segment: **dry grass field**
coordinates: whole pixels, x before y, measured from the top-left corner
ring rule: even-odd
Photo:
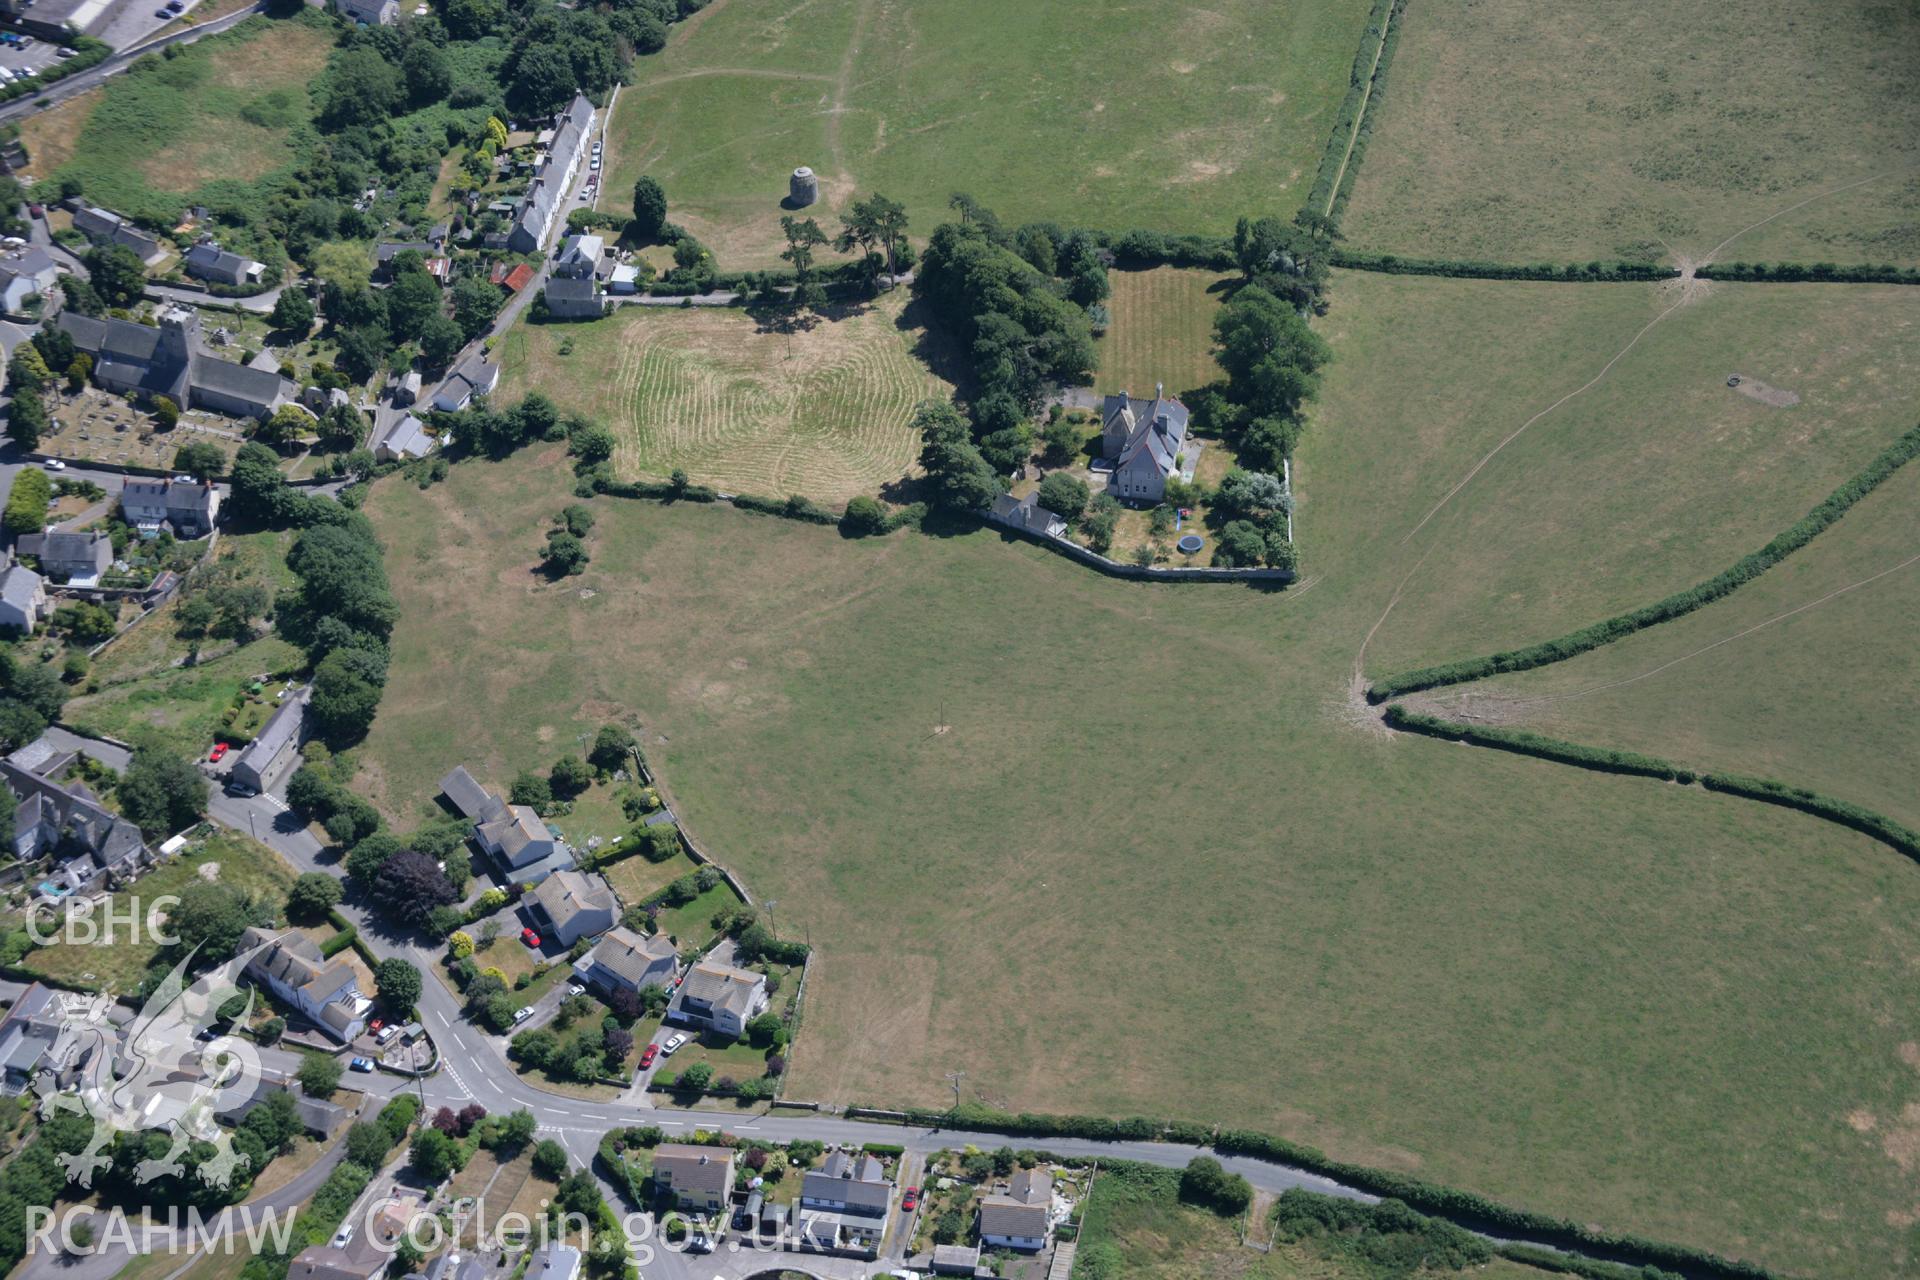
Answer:
[[[1657,5],[1611,0],[1543,12],[1524,0],[1425,0],[1407,8],[1390,82],[1343,226],[1350,243],[1367,249],[1512,262],[1581,260],[1599,257],[1702,258],[1728,237],[1766,218],[1716,256],[1720,259],[1916,263],[1920,254],[1920,8],[1881,0],[1778,0],[1735,6],[1693,0]]]
[[[624,307],[608,318],[584,324],[519,325],[502,341],[503,395],[510,399],[537,389],[565,408],[607,423],[619,439],[614,465],[623,478],[664,478],[675,469],[727,491],[783,497],[797,493],[824,502],[838,502],[901,478],[914,463],[920,444],[907,426],[915,403],[951,390],[913,357],[922,333],[902,321],[903,299],[892,299],[788,336],[729,308],[688,310]]]
[[[778,266],[780,203],[793,168],[809,164],[822,178],[822,203],[811,211],[828,229],[853,195],[877,189],[907,203],[917,235],[929,234],[956,188],[967,190],[1012,222],[1048,217],[1065,224],[1227,232],[1238,213],[1293,209],[1305,197],[1370,10],[1362,0],[1214,0],[1171,21],[1157,9],[1074,1],[975,0],[952,5],[893,0],[729,0],[673,28],[665,51],[636,63],[634,85],[622,93],[609,139],[609,191],[626,192],[643,171],[664,183],[678,221],[715,249],[729,267]]]
[[[1147,271],[1111,271],[1110,328],[1097,344],[1096,389],[1104,393],[1126,389],[1137,395],[1149,395],[1155,382],[1163,382],[1170,393],[1197,388],[1222,376],[1211,355],[1213,318],[1226,296],[1231,277],[1212,272],[1165,267]]]

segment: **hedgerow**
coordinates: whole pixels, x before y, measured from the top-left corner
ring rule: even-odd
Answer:
[[[1920,425],[1907,432],[1797,522],[1761,548],[1710,579],[1647,606],[1595,623],[1563,636],[1518,649],[1402,672],[1370,685],[1367,696],[1373,704],[1416,691],[1471,681],[1502,673],[1527,670],[1570,658],[1616,641],[1645,628],[1682,617],[1726,595],[1770,569],[1831,525],[1920,452]]]
[[[1605,772],[1642,776],[1689,784],[1696,780],[1695,772],[1657,758],[1629,752],[1572,743],[1521,730],[1463,724],[1407,710],[1403,705],[1388,706],[1384,718],[1389,727],[1452,741],[1459,741]]]
[[[1337,248],[1332,252],[1332,265],[1349,269],[1392,274],[1488,279],[1581,282],[1649,281],[1676,278],[1682,273],[1676,268],[1656,264],[1606,260],[1558,265],[1550,263],[1517,264],[1475,260],[1435,259],[1406,257],[1391,253],[1378,253]]]
[[[1337,224],[1366,147],[1370,130],[1368,124],[1377,108],[1397,43],[1399,21],[1407,0],[1375,0],[1363,40],[1350,71],[1349,88],[1339,109],[1313,185],[1305,205],[1316,213],[1325,209]],[[1377,47],[1373,38],[1383,32],[1383,39]],[[1339,192],[1332,187],[1339,174]],[[1354,139],[1349,154],[1348,138]],[[1379,51],[1377,64],[1374,58],[1376,47]]]
[[[1920,833],[1890,818],[1849,802],[1770,780],[1723,773],[1705,773],[1699,780],[1708,789],[1790,808],[1852,828],[1893,847],[1920,860]]]
[[[1735,262],[1724,264],[1709,264],[1699,267],[1695,274],[1700,278],[1731,281],[1869,283],[1920,284],[1920,268],[1863,264],[1843,266],[1825,262],[1812,264],[1780,263],[1775,264]]]

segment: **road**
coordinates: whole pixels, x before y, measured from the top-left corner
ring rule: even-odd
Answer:
[[[156,300],[173,302],[198,308],[238,310],[264,315],[272,311],[284,286],[277,286],[265,292],[245,297],[221,297],[203,291],[149,282],[145,288],[144,296]]]
[[[48,86],[38,93],[21,97],[0,106],[0,121],[16,121],[86,92],[114,75],[123,73],[140,55],[160,49],[170,44],[185,44],[228,29],[266,9],[265,3],[256,5],[205,24],[148,40],[114,54],[95,66]],[[123,8],[139,10],[138,0],[119,0]]]

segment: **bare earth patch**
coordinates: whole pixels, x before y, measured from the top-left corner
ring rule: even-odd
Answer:
[[[1800,403],[1800,396],[1795,392],[1776,387],[1744,375],[1736,375],[1740,380],[1731,388],[1743,395],[1767,405],[1782,408],[1791,407]]]

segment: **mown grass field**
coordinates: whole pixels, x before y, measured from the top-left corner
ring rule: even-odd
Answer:
[[[1356,0],[1223,0],[1170,17],[1153,7],[979,0],[965,5],[912,4],[904,0],[735,0],[674,27],[666,50],[636,63],[634,86],[622,93],[610,137],[610,193],[624,193],[644,171],[663,182],[679,221],[736,267],[778,265],[781,205],[791,170],[805,164],[821,175],[823,202],[812,211],[830,229],[851,196],[877,189],[907,203],[918,235],[930,233],[955,189],[967,190],[1011,221],[1051,218],[1068,225],[1227,232],[1239,212],[1292,211],[1306,193],[1363,32],[1369,6]]]
[[[1382,421],[1414,442],[1481,431],[1486,442],[1461,463],[1433,471],[1418,500],[1373,505],[1373,520],[1406,588],[1367,648],[1370,676],[1544,639],[1678,590],[1716,572],[1792,523],[1916,421],[1912,389],[1920,370],[1920,315],[1899,287],[1717,285],[1678,307],[1679,285],[1541,285],[1340,274],[1325,327],[1337,350],[1298,467],[1309,544],[1347,493],[1319,485],[1314,473],[1330,455],[1352,466],[1351,447],[1374,447],[1366,424]],[[1725,384],[1736,373],[1800,397],[1790,408],[1763,403]],[[1438,505],[1489,451],[1524,426],[1456,495]],[[1349,553],[1335,542],[1317,563],[1331,572]],[[1596,383],[1592,380],[1638,335],[1643,335]]]
[[[82,179],[88,199],[132,216],[145,211],[166,219],[181,216],[185,197],[201,197],[217,189],[230,195],[291,166],[296,160],[296,135],[313,117],[306,84],[323,69],[337,33],[318,16],[282,20],[252,19],[232,31],[184,47],[176,58],[158,58],[61,108],[54,118],[25,132],[36,176],[50,176],[49,162]]]
[[[1914,785],[1914,728],[1920,720],[1920,658],[1911,639],[1920,632],[1920,542],[1915,539],[1915,512],[1920,510],[1920,472],[1911,464],[1833,527],[1757,581],[1696,614],[1563,664],[1432,696],[1444,706],[1578,741],[1654,753],[1701,767],[1760,774],[1854,801],[1920,828],[1920,793]]]
[[[405,593],[391,681],[359,775],[389,812],[410,816],[456,758],[497,777],[550,762],[555,743],[630,713],[643,717],[647,750],[692,828],[819,948],[806,1031],[792,1064],[794,1097],[941,1104],[957,1067],[980,1096],[1006,1106],[1122,1114],[1143,1111],[1249,1124],[1554,1212],[1717,1248],[1810,1274],[1872,1274],[1909,1244],[1887,1215],[1912,1207],[1909,1174],[1847,1115],[1899,1116],[1920,1090],[1901,1047],[1920,1040],[1906,997],[1920,887],[1911,863],[1852,833],[1747,802],[1383,734],[1348,695],[1356,650],[1407,566],[1381,513],[1424,509],[1509,428],[1512,411],[1433,418],[1431,396],[1394,401],[1350,420],[1317,419],[1301,462],[1316,500],[1317,577],[1290,593],[1145,587],[1106,580],[992,533],[847,542],[833,531],[724,510],[598,500],[592,566],[555,587],[531,575],[538,532],[568,492],[563,453],[549,445],[501,464],[465,463],[434,489],[379,485],[369,503]],[[1341,358],[1327,400],[1350,404],[1369,363]],[[1132,1052],[1177,1028],[1194,1053]]]
[[[1150,396],[1155,382],[1164,383],[1169,393],[1185,392],[1221,378],[1221,372],[1211,356],[1213,319],[1226,298],[1231,277],[1212,272],[1165,267],[1142,271],[1111,271],[1112,292],[1108,302],[1112,324],[1097,344],[1096,389],[1104,393],[1126,390],[1137,396]]]
[[[795,493],[834,503],[902,478],[913,464],[920,446],[908,424],[915,403],[952,390],[913,357],[924,333],[903,320],[904,298],[893,298],[788,335],[732,309],[667,310],[629,306],[589,324],[519,325],[502,341],[503,395],[511,399],[537,389],[568,411],[587,414],[611,427],[618,438],[614,467],[623,478],[666,478],[674,469],[726,491],[782,497]]]
[[[1556,12],[1550,22],[1523,0],[1439,0],[1408,6],[1385,97],[1343,224],[1351,244],[1373,250],[1503,261],[1700,258],[1761,219],[1717,256],[1722,259],[1920,263],[1920,32],[1920,9],[1872,0],[1776,0],[1734,7],[1697,0],[1654,6],[1611,0]],[[1854,190],[1824,194],[1871,177]]]

